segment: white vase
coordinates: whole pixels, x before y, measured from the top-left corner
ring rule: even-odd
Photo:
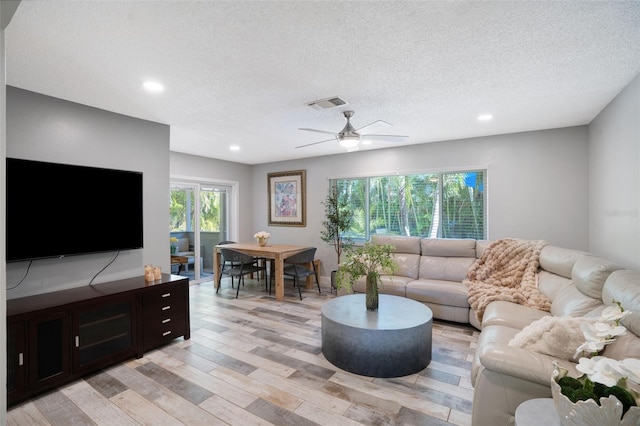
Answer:
[[[556,381],[567,373],[561,372],[556,366],[551,381],[551,387],[554,404],[562,425],[565,426],[636,426],[640,425],[640,407],[631,407],[625,414],[624,418],[621,419],[623,408],[622,404],[616,397],[612,396],[600,399],[600,406],[593,400],[579,401],[575,403],[561,393],[561,389]]]

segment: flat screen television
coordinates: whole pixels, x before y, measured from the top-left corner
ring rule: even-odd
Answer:
[[[143,248],[143,176],[141,172],[119,170],[10,158],[6,158],[6,261],[10,262]]]

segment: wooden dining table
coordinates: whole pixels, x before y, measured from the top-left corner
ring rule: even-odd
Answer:
[[[256,241],[250,243],[237,243],[218,245],[214,246],[214,271],[215,273],[214,286],[218,288],[220,281],[216,278],[220,276],[221,260],[220,248],[226,248],[250,255],[256,257],[266,258],[274,262],[275,270],[275,294],[276,300],[284,300],[284,276],[283,272],[285,259],[308,248],[307,246],[280,244],[268,244],[264,246],[260,246]]]

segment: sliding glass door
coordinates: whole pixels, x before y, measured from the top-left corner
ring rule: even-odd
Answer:
[[[172,273],[189,276],[191,280],[203,280],[213,275],[213,247],[220,242],[228,239],[229,231],[229,201],[231,186],[213,185],[209,183],[176,181],[171,183],[170,198],[170,243],[172,247],[172,260]]]

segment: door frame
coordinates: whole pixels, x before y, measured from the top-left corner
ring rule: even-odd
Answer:
[[[227,225],[228,231],[227,240],[234,240],[238,238],[239,232],[239,193],[238,195],[239,182],[220,179],[205,178],[189,176],[175,175],[170,175],[169,192],[174,184],[179,185],[190,185],[195,187],[196,195],[198,195],[202,186],[222,186],[230,188],[227,194],[227,203],[228,207],[227,218],[228,222]],[[194,250],[196,259],[200,258],[200,230],[194,230]],[[196,207],[196,223],[199,223],[200,205],[200,197],[195,197]],[[198,262],[194,262],[194,267],[201,273]]]

